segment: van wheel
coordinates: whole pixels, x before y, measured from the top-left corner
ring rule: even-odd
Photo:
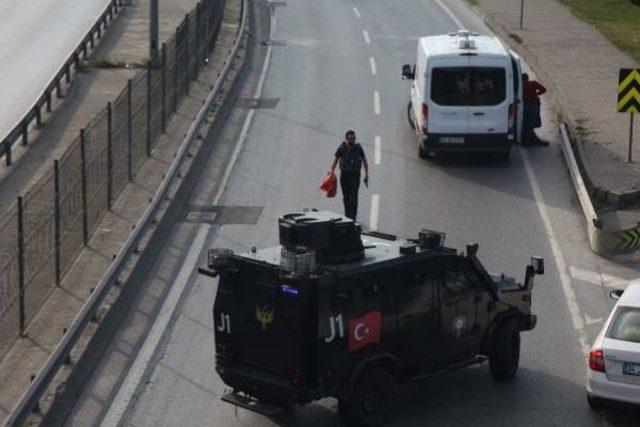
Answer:
[[[504,381],[511,380],[515,375],[518,369],[520,352],[520,335],[517,323],[511,319],[499,325],[493,334],[489,364],[491,372],[495,380],[500,381]]]
[[[511,150],[507,150],[499,153],[498,152],[497,158],[502,161],[508,161],[510,158]]]
[[[418,154],[421,159],[428,159],[429,157],[428,151],[424,148],[419,138],[417,138]]]
[[[413,103],[409,102],[407,108],[407,117],[409,124],[410,127],[415,130],[415,123],[412,118],[412,104]]]
[[[394,386],[392,378],[386,370],[380,367],[376,367],[364,372],[358,379],[354,387],[352,395],[348,398],[339,400],[339,415],[345,423],[350,426],[381,426],[391,407],[393,396],[393,390]]]

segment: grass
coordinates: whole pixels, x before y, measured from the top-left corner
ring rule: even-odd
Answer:
[[[631,0],[560,0],[565,4],[570,7],[575,15],[587,22],[592,24],[602,33],[615,45],[622,50],[626,52],[638,62],[640,63],[640,5],[633,4]]]

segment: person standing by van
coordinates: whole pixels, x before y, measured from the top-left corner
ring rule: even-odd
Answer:
[[[524,118],[524,126],[523,145],[548,145],[548,142],[538,138],[535,132],[535,128],[541,127],[541,106],[540,95],[546,93],[546,88],[541,84],[534,80],[530,80],[528,74],[524,72],[523,77]]]
[[[362,146],[356,142],[356,135],[354,130],[348,130],[345,134],[345,141],[342,142],[335,153],[335,157],[329,173],[333,174],[339,161],[340,169],[340,185],[343,195],[344,208],[346,217],[356,220],[358,204],[358,194],[360,183],[360,172],[363,165],[365,172],[363,181],[368,187],[368,163]]]

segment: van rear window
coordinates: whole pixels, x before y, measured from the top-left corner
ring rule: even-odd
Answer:
[[[436,103],[443,106],[491,106],[501,104],[506,99],[506,73],[504,68],[492,67],[442,67],[432,69],[431,99]]]

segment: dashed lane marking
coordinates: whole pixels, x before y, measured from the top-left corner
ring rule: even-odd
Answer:
[[[363,30],[363,35],[364,39],[367,44],[370,44],[371,41],[370,40],[369,34],[367,30]]]
[[[358,9],[354,5],[353,9],[354,13],[355,14],[357,18],[361,18],[361,15]]]
[[[381,138],[380,136],[376,136],[374,140],[374,164],[379,165],[381,161]]]
[[[373,194],[375,195],[372,195],[370,211],[370,230],[374,230],[373,231],[377,230],[378,226],[379,203],[379,195],[377,194]]]
[[[370,62],[370,66],[372,75],[377,75],[377,71],[376,62],[374,57],[371,57],[369,58]]]
[[[378,91],[374,91],[374,111],[376,115],[379,115],[380,113],[380,95]]]

